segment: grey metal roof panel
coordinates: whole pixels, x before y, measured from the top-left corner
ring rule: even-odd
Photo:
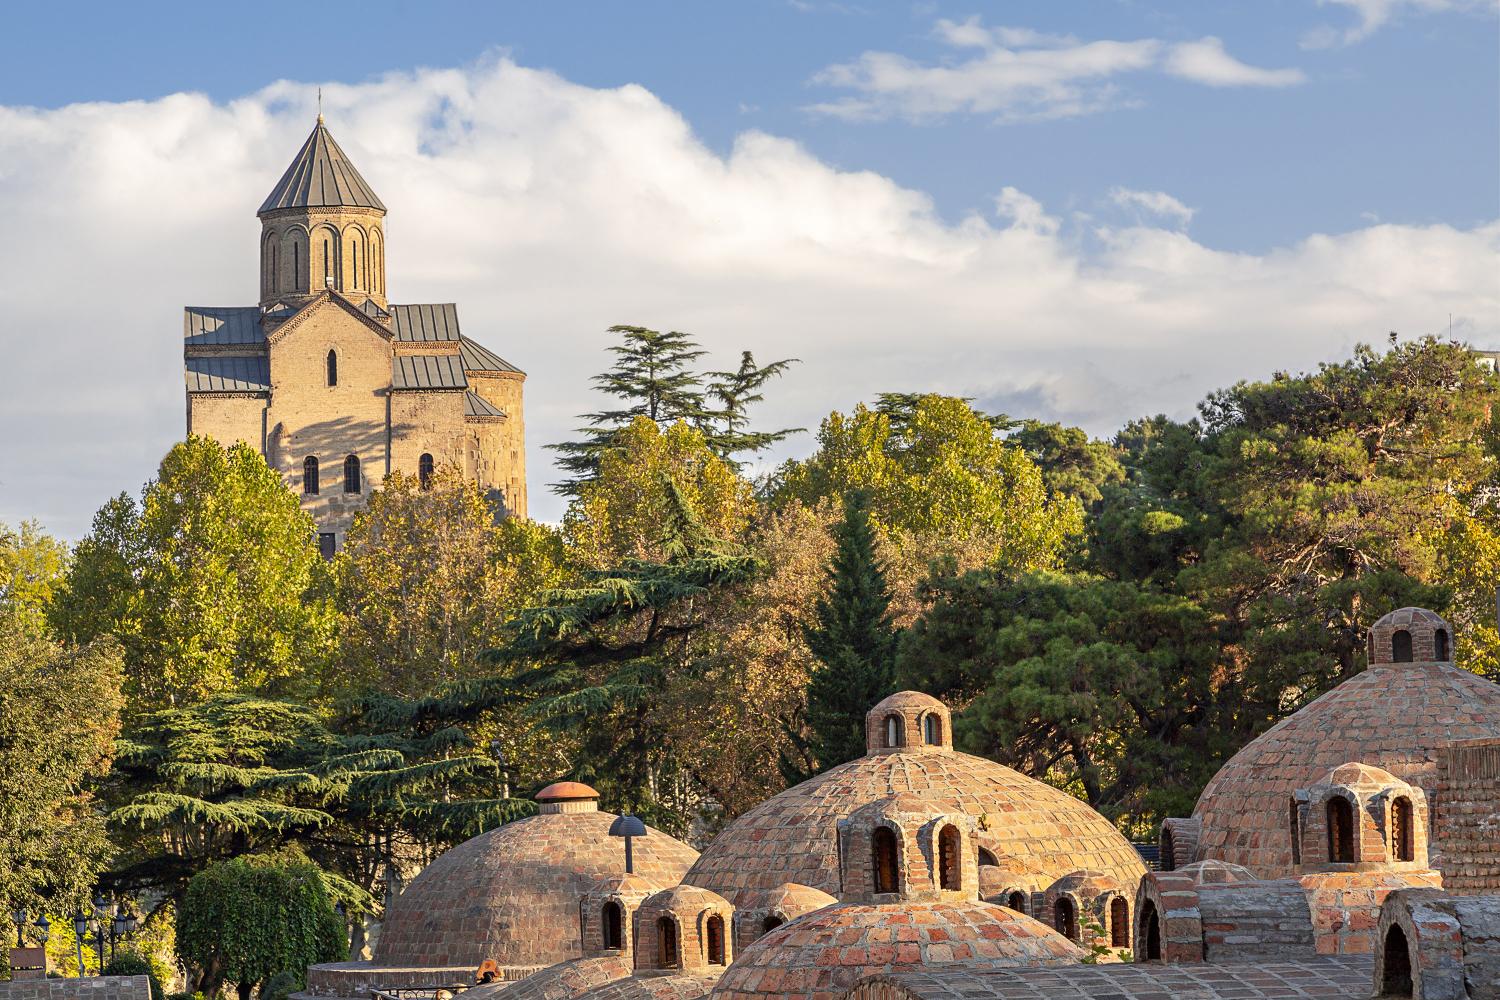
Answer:
[[[468,384],[459,355],[401,355],[393,358],[392,385],[394,389],[454,389],[467,388]]]
[[[366,315],[374,319],[383,321],[390,318],[390,313],[383,309],[371,298],[367,298],[359,305],[359,309]]]
[[[522,373],[519,369],[502,359],[486,348],[465,337],[460,340],[460,353],[466,371],[490,371]]]
[[[506,417],[505,412],[495,406],[473,391],[468,389],[465,393],[464,409],[466,417]]]
[[[186,346],[260,345],[265,338],[260,322],[260,311],[258,307],[189,307],[184,308],[184,338]]]
[[[426,303],[422,304],[393,304],[388,308],[394,319],[394,328],[397,340],[407,342],[448,342],[460,340],[460,333],[456,307],[455,303]]]
[[[385,211],[385,206],[362,177],[328,131],[320,117],[314,129],[259,210],[263,213],[279,209],[321,207],[346,207],[367,208]]]
[[[234,356],[213,355],[185,359],[186,388],[190,392],[267,392],[270,388],[268,359],[264,356]]]

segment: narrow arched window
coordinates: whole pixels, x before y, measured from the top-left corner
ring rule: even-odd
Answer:
[[[1148,899],[1141,905],[1140,924],[1143,941],[1139,943],[1137,950],[1143,954],[1146,961],[1161,961],[1162,957],[1160,918],[1154,901]]]
[[[1295,797],[1289,801],[1289,827],[1291,842],[1292,861],[1294,865],[1301,865],[1301,839],[1299,805]]]
[[[419,459],[419,482],[421,489],[425,490],[430,488],[434,472],[434,461],[432,455],[428,453],[423,453]]]
[[[1128,904],[1123,897],[1116,896],[1111,900],[1109,908],[1111,946],[1115,948],[1124,948],[1129,946],[1130,929]]]
[[[1444,629],[1439,629],[1435,631],[1434,642],[1435,659],[1440,662],[1448,662],[1451,658],[1451,654],[1449,646],[1449,637],[1448,632]]]
[[[1006,905],[1013,910],[1025,914],[1026,912],[1026,897],[1024,893],[1020,891],[1014,891],[1009,894]]]
[[[344,467],[344,484],[343,489],[346,494],[357,494],[362,492],[360,462],[357,456],[351,455],[345,458]]]
[[[924,742],[929,745],[940,745],[942,741],[942,721],[938,713],[928,713],[923,720],[923,726]]]
[[[1415,824],[1414,810],[1411,800],[1403,795],[1392,800],[1390,825],[1391,851],[1394,860],[1398,862],[1411,862],[1415,860]]]
[[[1160,853],[1160,865],[1162,871],[1175,871],[1177,867],[1175,851],[1175,842],[1173,832],[1169,829],[1164,829],[1161,834]]]
[[[904,744],[903,733],[903,721],[900,715],[893,714],[886,717],[885,724],[885,744],[887,748],[899,747]]]
[[[676,968],[680,966],[676,925],[670,917],[663,916],[657,920],[658,940],[658,967],[665,969]]]
[[[306,495],[319,495],[319,467],[317,457],[309,456],[304,459],[303,468],[303,488],[302,492]]]
[[[333,266],[332,244],[330,239],[326,235],[323,240],[323,259],[324,281],[325,287],[333,288],[334,282],[333,277],[334,273]]]
[[[1350,802],[1341,796],[1336,796],[1328,800],[1326,808],[1329,862],[1334,863],[1351,863],[1355,862],[1353,809]]]
[[[940,888],[944,890],[957,891],[961,889],[961,870],[960,863],[961,839],[958,829],[952,825],[945,825],[938,835],[938,851]]]
[[[1381,968],[1380,997],[1413,997],[1414,985],[1411,953],[1406,934],[1398,924],[1393,924],[1389,929],[1383,944]]]
[[[607,949],[621,949],[623,945],[623,913],[621,903],[610,901],[604,905],[602,913],[603,947]]]
[[[1077,918],[1076,910],[1071,899],[1067,897],[1062,897],[1057,900],[1054,907],[1055,929],[1062,935],[1070,940],[1076,940],[1078,935]]]
[[[872,836],[872,868],[874,891],[878,893],[894,893],[898,891],[897,865],[897,846],[895,834],[890,828],[882,826],[875,829]]]
[[[785,921],[776,915],[771,915],[764,918],[761,925],[761,931],[762,935],[770,932],[783,925]]]
[[[1402,629],[1392,634],[1392,656],[1393,662],[1402,663],[1413,661],[1413,648],[1412,637],[1409,631]]]
[[[718,915],[713,915],[708,918],[706,926],[706,942],[707,962],[711,965],[725,965],[725,944],[724,925],[722,917]]]
[[[293,259],[293,281],[292,286],[294,290],[303,290],[303,281],[302,266],[300,260],[300,246],[294,235],[291,246]]]
[[[273,291],[279,290],[281,286],[279,266],[279,247],[274,245],[271,249],[271,286]]]
[[[330,349],[327,354],[326,359],[326,367],[327,385],[331,387],[338,385],[338,366],[336,350]]]

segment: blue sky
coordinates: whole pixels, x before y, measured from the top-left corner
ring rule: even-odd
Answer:
[[[689,330],[724,368],[743,350],[804,361],[768,395],[764,423],[809,426],[882,390],[913,389],[969,394],[989,409],[1066,421],[1103,436],[1140,414],[1188,416],[1209,389],[1345,355],[1355,343],[1453,328],[1459,338],[1500,348],[1500,4],[1497,0],[1134,0],[881,3],[768,0],[740,3],[264,3],[34,4],[9,10],[0,42],[0,233],[0,349],[0,422],[36,431],[0,438],[0,479],[0,522],[32,517],[73,538],[108,495],[138,488],[182,429],[181,307],[255,301],[256,208],[308,131],[321,87],[330,128],[392,211],[387,223],[393,301],[458,301],[465,332],[525,369],[533,513],[558,517],[546,444],[567,437],[578,413],[600,408],[589,388],[612,322]],[[764,458],[767,464],[813,448],[806,434]]]

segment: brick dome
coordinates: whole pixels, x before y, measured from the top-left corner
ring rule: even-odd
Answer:
[[[700,1000],[708,995],[719,977],[694,975],[638,975],[617,980],[579,995],[578,1000]]]
[[[1085,952],[1043,924],[1015,911],[979,901],[943,901],[886,905],[840,903],[812,913],[767,934],[744,951],[720,979],[712,994],[715,1000],[834,1000],[865,976],[958,962],[975,969],[1077,964]]]
[[[1214,859],[1245,866],[1263,878],[1275,879],[1293,874],[1289,805],[1295,792],[1317,784],[1334,769],[1352,762],[1378,768],[1427,791],[1435,790],[1436,749],[1452,740],[1500,737],[1500,686],[1443,661],[1417,661],[1375,665],[1326,693],[1245,746],[1208,782],[1193,812],[1201,827],[1193,856],[1177,860]],[[1440,617],[1416,609],[1402,609],[1380,622],[1414,628],[1420,617],[1436,632]]]
[[[595,797],[578,798],[580,785],[542,803],[542,814],[505,824],[447,851],[421,872],[393,902],[377,946],[374,963],[384,966],[476,966],[488,958],[503,967],[545,966],[580,957],[580,901],[605,879],[624,873],[624,844],[607,833],[615,815],[598,811]],[[655,829],[633,842],[636,875],[659,886],[677,885],[697,856],[691,847]]]
[[[476,986],[464,992],[466,1000],[497,1000],[502,995],[508,1000],[571,1000],[591,990],[630,976],[633,972],[629,956],[617,954],[605,957],[593,957],[571,960],[547,967],[513,983],[499,982]]]
[[[1367,636],[1367,658],[1371,666],[1413,662],[1451,662],[1453,657],[1453,628],[1447,621],[1434,612],[1420,608],[1408,607],[1388,613],[1372,625]]]
[[[740,910],[760,909],[760,896],[788,881],[835,894],[839,892],[837,825],[862,807],[893,796],[916,797],[926,808],[969,818],[974,828],[967,838],[983,863],[1017,857],[1046,880],[1043,885],[1078,869],[1098,870],[1132,886],[1145,871],[1137,852],[1111,824],[1081,800],[993,761],[957,752],[947,746],[880,748],[780,793],[734,820],[707,848],[689,872],[686,881],[720,892]],[[871,724],[896,713],[917,733],[924,714],[941,712],[945,737],[949,729],[943,704],[925,695],[902,692],[870,711]]]

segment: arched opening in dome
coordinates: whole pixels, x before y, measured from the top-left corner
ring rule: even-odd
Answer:
[[[891,714],[886,717],[884,724],[885,744],[886,748],[894,748],[904,745],[903,720],[899,714]]]
[[[1392,800],[1390,830],[1391,851],[1393,860],[1399,862],[1411,862],[1415,860],[1415,849],[1414,810],[1411,800],[1403,795]]]
[[[317,457],[309,456],[304,459],[303,468],[303,495],[319,495],[319,469]]]
[[[602,914],[603,946],[606,949],[623,949],[623,909],[620,903],[613,901],[605,902]]]
[[[326,384],[331,387],[338,386],[338,360],[336,350],[330,349],[327,354],[326,359]]]
[[[432,454],[424,453],[420,456],[418,471],[420,488],[426,490],[430,488],[434,472],[434,460]]]
[[[1026,897],[1024,893],[1018,890],[1010,893],[1007,899],[1007,906],[1013,910],[1025,914],[1026,912]]]
[[[943,740],[943,725],[941,717],[937,713],[933,712],[925,715],[923,719],[923,734],[924,742],[928,745],[941,745]]]
[[[659,918],[657,922],[658,940],[658,966],[663,969],[678,968],[680,964],[677,930],[675,922],[669,917],[665,916]]]
[[[712,965],[725,965],[725,944],[724,925],[722,917],[718,915],[713,915],[708,918],[706,926],[706,940],[707,962]]]
[[[1367,664],[1373,664],[1375,661],[1375,638],[1373,632],[1368,632],[1366,646]]]
[[[1326,809],[1328,844],[1328,855],[1330,863],[1351,863],[1355,862],[1353,808],[1349,800],[1341,796],[1334,796],[1328,800]]]
[[[1435,659],[1440,662],[1447,662],[1451,660],[1449,637],[1447,630],[1439,628],[1435,633],[1434,639]]]
[[[762,935],[769,933],[784,924],[785,922],[781,917],[774,915],[769,915],[763,919],[761,926],[761,931]]]
[[[1301,835],[1299,817],[1299,808],[1297,800],[1294,796],[1289,803],[1289,827],[1291,843],[1292,864],[1301,865]]]
[[[938,852],[940,888],[944,890],[957,891],[961,890],[961,867],[960,862],[961,840],[958,828],[949,823],[940,830],[938,838]]]
[[[1162,871],[1174,871],[1177,867],[1174,837],[1171,829],[1163,829],[1161,836],[1160,851],[1160,865]]]
[[[1059,933],[1070,940],[1076,940],[1078,936],[1077,911],[1071,898],[1061,897],[1056,902],[1054,908],[1054,926]]]
[[[1393,925],[1388,930],[1383,946],[1382,977],[1379,985],[1381,997],[1412,997],[1414,988],[1410,950],[1406,934],[1399,925]]]
[[[1407,630],[1403,629],[1392,633],[1392,662],[1401,663],[1413,662],[1413,646],[1411,633]]]
[[[999,866],[999,861],[996,855],[986,848],[980,847],[977,851],[977,864],[983,866]]]
[[[894,893],[898,891],[897,865],[897,846],[895,834],[889,827],[882,826],[875,829],[872,836],[872,869],[874,893]]]
[[[1111,947],[1124,948],[1129,946],[1130,925],[1129,920],[1128,904],[1123,897],[1115,896],[1111,901],[1109,906],[1110,938]]]
[[[1148,899],[1143,902],[1140,916],[1141,938],[1138,948],[1146,961],[1162,961],[1160,918],[1154,901]]]

